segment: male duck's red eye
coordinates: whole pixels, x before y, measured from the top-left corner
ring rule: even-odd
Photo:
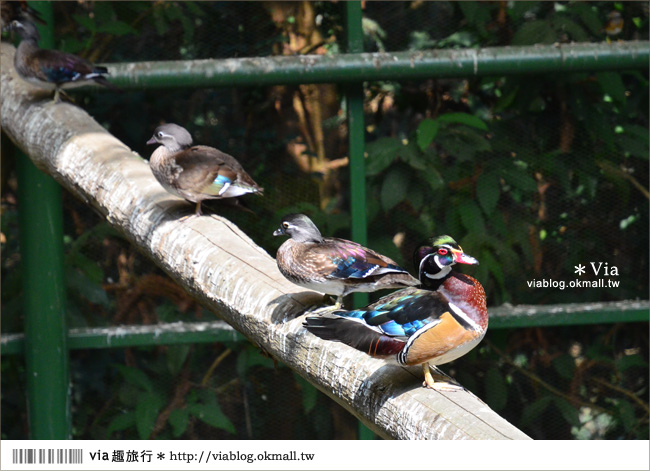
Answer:
[[[444,248],[441,248],[438,250],[438,254],[441,255],[446,255],[448,252],[448,250]]]

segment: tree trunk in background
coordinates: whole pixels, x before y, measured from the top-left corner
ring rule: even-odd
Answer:
[[[321,209],[327,207],[331,199],[339,193],[340,185],[332,170],[341,165],[341,159],[332,161],[332,155],[339,150],[341,139],[346,137],[332,130],[327,135],[323,127],[323,121],[340,113],[340,104],[336,84],[303,84],[294,89],[283,87],[275,87],[275,93],[286,93],[291,90],[291,105],[295,120],[282,120],[280,125],[286,127],[281,131],[281,135],[300,135],[287,144],[287,151],[302,171],[316,176],[319,184],[320,202]],[[283,43],[276,46],[276,53],[282,55],[313,54],[324,54],[327,50],[323,47],[325,41],[316,24],[316,16],[313,3],[308,1],[292,2],[279,2],[263,2],[277,28],[287,40]],[[280,109],[282,101],[277,101],[276,109],[281,113],[286,111]]]

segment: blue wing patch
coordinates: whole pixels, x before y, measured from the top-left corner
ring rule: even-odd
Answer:
[[[80,74],[73,70],[66,67],[60,66],[62,67],[52,68],[45,67],[42,69],[49,81],[56,83],[68,82],[77,80],[80,78]]]
[[[227,183],[232,183],[231,179],[223,175],[218,175],[216,179],[215,179],[213,183],[221,186]]]
[[[393,297],[388,302],[374,304],[370,310],[363,309],[351,311],[337,311],[335,315],[360,319],[370,326],[378,328],[387,335],[397,337],[408,337],[431,322],[436,321],[439,314],[446,310],[446,303],[442,303],[439,298],[430,291],[419,290],[403,296]]]
[[[220,196],[230,187],[232,183],[231,179],[224,175],[219,174],[210,185],[210,190],[207,191],[210,193],[215,192],[215,194]]]
[[[352,257],[343,258],[341,257],[331,257],[331,260],[337,267],[329,276],[340,279],[346,279],[350,278],[355,279],[360,279],[364,278],[377,269],[377,266],[373,264],[369,264]]]

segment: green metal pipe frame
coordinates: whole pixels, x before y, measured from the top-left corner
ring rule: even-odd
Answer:
[[[330,83],[359,83],[364,81],[429,79],[436,78],[541,74],[634,69],[649,69],[650,41],[630,41],[625,42],[498,47],[478,49],[435,50],[386,53],[352,53],[332,55],[281,56],[229,59],[211,59],[184,61],[166,61],[106,64],[111,72],[111,82],[123,88],[173,88],[232,86],[258,86],[280,84]]]
[[[23,269],[23,298],[25,342],[24,347],[27,389],[27,403],[31,439],[69,439],[71,434],[71,416],[69,394],[69,353],[67,345],[66,306],[66,294],[64,266],[62,188],[48,175],[37,169],[27,156],[19,152],[17,163],[20,250]],[[52,5],[47,2],[39,2],[32,6],[39,11],[48,24],[53,24]],[[42,46],[53,47],[52,29],[41,29]]]
[[[182,323],[170,323],[154,325],[115,326],[100,328],[84,328],[70,329],[67,338],[67,346],[68,350],[93,349],[137,347],[146,347],[164,345],[190,344],[224,342],[235,342],[245,340],[245,337],[225,322],[221,321],[214,322]],[[25,334],[5,334],[2,338],[2,355],[21,354],[24,350]]]
[[[23,270],[23,304],[25,337],[24,348],[28,397],[27,403],[30,420],[30,434],[32,439],[68,439],[70,434],[69,371],[66,319],[66,298],[64,265],[61,188],[51,177],[37,169],[26,155],[19,153],[17,164],[20,240],[20,247]]]
[[[650,318],[650,301],[645,300],[641,301],[623,301],[596,303],[582,303],[551,305],[520,305],[512,307],[501,306],[489,309],[490,313],[490,329],[536,327],[543,327],[598,324],[625,322],[648,322]]]
[[[345,86],[347,108],[349,171],[351,200],[350,205],[351,227],[352,240],[367,246],[366,184],[365,171],[365,121],[363,105],[363,83],[350,83]],[[356,1],[345,2],[345,12],[347,52],[353,54],[363,52],[362,8],[360,2]],[[375,440],[375,434],[359,420],[357,430],[359,440]],[[369,303],[369,293],[353,293],[353,305],[358,308]]]
[[[346,85],[345,90],[347,105],[348,139],[349,145],[349,159],[351,234],[353,240],[362,245],[367,245],[366,183],[365,174],[365,122],[363,104],[363,83],[352,83]],[[345,2],[345,11],[347,39],[347,49],[349,53],[362,53],[363,47],[362,10],[360,2]],[[354,307],[359,307],[369,304],[369,293],[354,293],[353,298]]]
[[[244,340],[243,336],[226,323],[218,322],[169,324],[138,326],[123,326],[99,328],[85,328],[71,329],[67,338],[67,348],[71,350],[87,349],[138,347],[199,343],[208,343]],[[603,303],[578,303],[570,305],[553,305],[502,307],[490,307],[490,329],[522,328],[543,326],[548,327],[617,323],[641,322],[648,323],[650,315],[649,301],[627,301]],[[4,334],[1,339],[2,355],[23,355],[25,344],[25,334]]]

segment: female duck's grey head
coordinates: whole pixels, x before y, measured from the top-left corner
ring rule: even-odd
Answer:
[[[192,138],[189,132],[184,128],[178,125],[172,123],[168,123],[157,127],[151,139],[146,144],[161,144],[171,152],[176,152],[189,147],[192,145]]]
[[[273,236],[287,235],[295,241],[300,243],[311,242],[319,243],[323,241],[322,235],[319,230],[309,217],[303,214],[290,214],[285,216],[282,220],[280,228],[274,231]]]
[[[40,35],[35,25],[29,21],[24,21],[14,20],[9,24],[9,29],[16,31],[20,37],[24,40],[32,40],[36,42],[40,41]]]

